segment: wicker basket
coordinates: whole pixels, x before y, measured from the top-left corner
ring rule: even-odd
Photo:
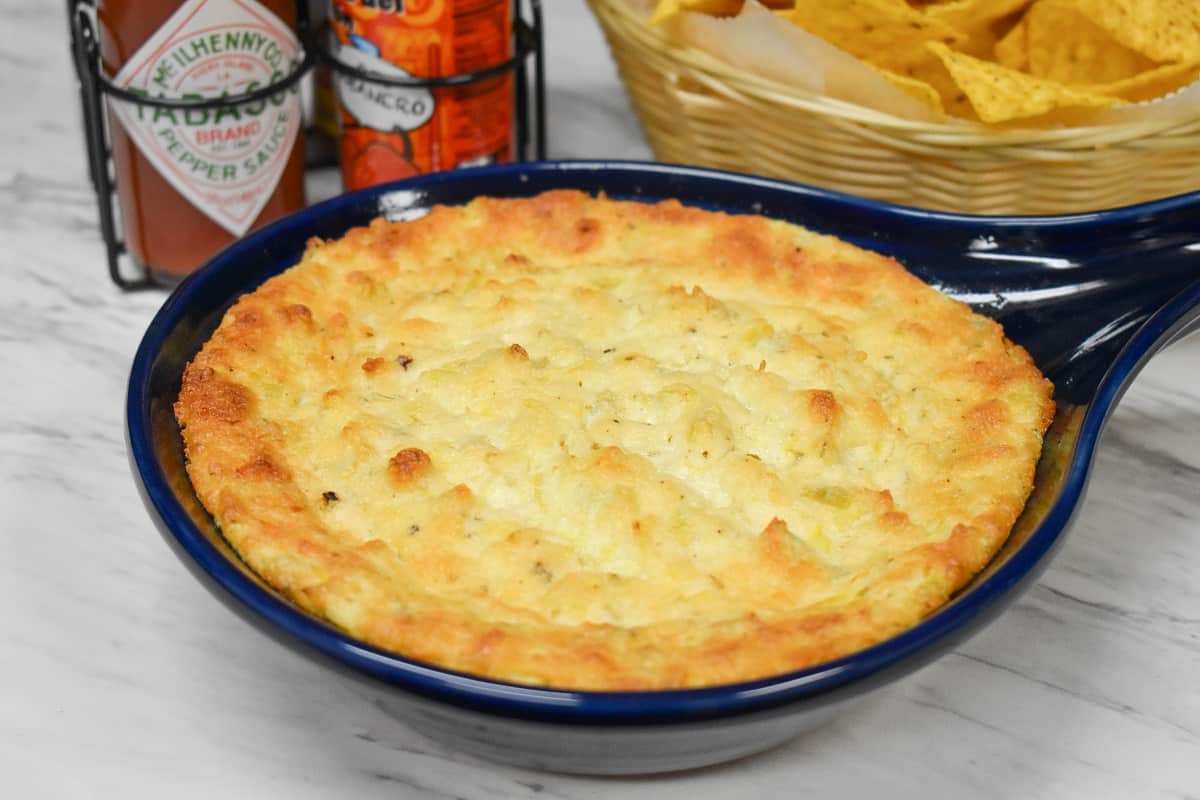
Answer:
[[[1065,213],[1115,207],[1200,189],[1200,113],[1188,118],[1046,130],[991,130],[940,123],[916,122],[779,84],[730,66],[696,49],[678,47],[629,7],[627,0],[588,0],[602,26],[649,143],[659,160],[766,175],[912,206],[979,214],[1032,214]]]

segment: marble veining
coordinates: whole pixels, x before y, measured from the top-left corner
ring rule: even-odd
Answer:
[[[142,508],[126,465],[121,413],[128,367],[140,335],[164,294],[122,294],[108,283],[87,174],[61,3],[0,0],[0,100],[0,374],[5,375],[0,423],[0,764],[5,797],[123,797],[602,798],[786,797],[1199,799],[1200,786],[1200,337],[1161,353],[1122,400],[1100,448],[1093,480],[1077,526],[1037,586],[986,631],[954,652],[815,733],[766,754],[724,766],[650,779],[584,779],[502,767],[462,756],[407,729],[387,714],[369,690],[326,679],[322,671],[270,642],[223,609],[194,582],[159,538]],[[642,158],[648,155],[593,20],[580,0],[547,2],[552,156]],[[328,194],[335,181],[314,179],[313,195]]]

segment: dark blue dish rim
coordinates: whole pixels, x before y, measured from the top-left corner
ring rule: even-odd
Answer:
[[[718,197],[722,191],[761,191],[816,199],[871,218],[876,225],[900,225],[913,220],[948,227],[1056,226],[1087,236],[1105,226],[1148,219],[1186,205],[1200,206],[1200,192],[1108,211],[1052,217],[979,217],[907,208],[781,181],[707,169],[640,162],[576,161],[514,164],[430,175],[338,196],[287,217],[236,242],[179,285],[150,323],[132,363],[126,408],[130,456],[145,499],[176,546],[208,580],[204,582],[220,587],[251,619],[292,646],[357,674],[423,697],[490,714],[568,724],[650,725],[729,717],[799,703],[816,703],[869,687],[895,672],[907,672],[942,652],[1003,606],[1000,601],[1036,575],[1068,526],[1083,493],[1094,451],[1106,418],[1131,377],[1181,319],[1200,304],[1200,282],[1170,301],[1135,333],[1106,374],[1084,418],[1059,499],[1019,551],[991,575],[955,601],[908,631],[867,649],[815,667],[765,679],[701,689],[622,692],[598,692],[543,689],[478,678],[410,660],[364,644],[301,611],[248,577],[203,535],[180,504],[153,452],[150,370],[167,337],[202,290],[274,239],[307,239],[315,221],[396,190],[421,191],[448,184],[496,186],[545,178],[565,189],[573,177],[653,188],[653,197],[674,196],[683,186],[704,188],[696,194]]]

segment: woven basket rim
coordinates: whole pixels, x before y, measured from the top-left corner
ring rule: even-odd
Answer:
[[[665,35],[632,8],[627,0],[587,0],[602,21],[609,14],[618,14],[627,29],[638,34],[663,57],[684,67],[706,75],[710,79],[702,82],[711,89],[720,90],[719,80],[731,85],[726,88],[757,101],[792,107],[858,124],[887,130],[891,136],[910,136],[921,144],[952,148],[992,148],[1005,149],[1031,146],[1057,150],[1095,149],[1153,136],[1194,135],[1200,132],[1200,105],[1193,112],[1160,117],[1156,119],[1048,128],[993,128],[966,120],[938,121],[911,120],[851,102],[837,99],[770,79],[731,65],[697,48],[679,46],[669,41]]]

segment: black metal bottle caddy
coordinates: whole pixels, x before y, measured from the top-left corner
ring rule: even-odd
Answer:
[[[184,111],[216,111],[265,100],[298,84],[318,63],[328,65],[332,72],[366,82],[389,87],[434,89],[460,87],[514,72],[516,110],[514,132],[518,160],[545,160],[546,145],[544,35],[540,0],[530,0],[527,15],[522,0],[514,0],[513,31],[513,56],[506,61],[478,71],[428,78],[381,75],[338,60],[329,44],[332,34],[326,21],[314,26],[305,0],[296,1],[296,32],[303,49],[303,58],[281,79],[249,92],[217,98],[185,99],[150,97],[117,87],[101,68],[94,0],[68,0],[73,61],[78,79],[90,179],[97,198],[101,234],[104,241],[109,275],[118,288],[130,291],[164,286],[154,278],[150,265],[122,265],[128,250],[118,230],[112,148],[104,97],[142,107]]]

